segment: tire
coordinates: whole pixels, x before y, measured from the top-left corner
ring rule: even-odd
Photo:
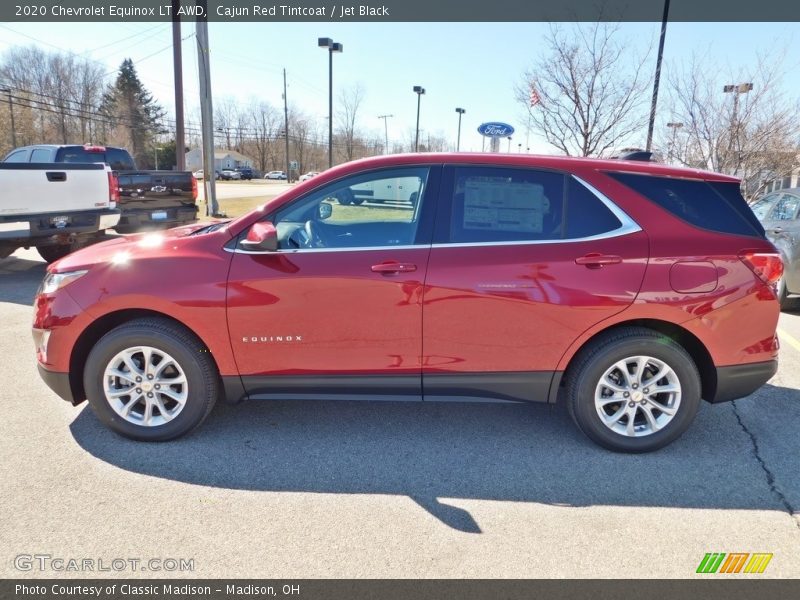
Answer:
[[[777,289],[776,296],[782,311],[786,311],[792,309],[794,306],[794,299],[789,297],[785,279],[785,275],[782,276],[777,285]]]
[[[62,244],[60,245],[55,245],[37,246],[36,248],[38,253],[46,262],[51,263],[70,254],[73,250],[72,246],[68,244]]]
[[[147,318],[134,320],[117,327],[102,337],[90,351],[83,374],[84,388],[90,405],[101,422],[121,436],[140,441],[165,441],[177,438],[194,430],[205,420],[216,402],[219,392],[219,376],[214,363],[204,344],[188,330],[166,319]],[[143,366],[144,352],[139,349],[148,349],[152,357],[149,362],[151,381],[147,381]],[[131,378],[106,376],[106,371],[111,368],[129,374]],[[131,394],[121,396],[107,393],[106,388],[113,392],[131,390]],[[148,400],[145,396],[149,387],[153,400]],[[149,410],[150,424],[145,424],[149,405]],[[137,384],[133,375],[140,377],[141,384]],[[131,364],[136,368],[135,372],[126,364]]]
[[[567,372],[566,397],[570,414],[580,430],[595,443],[612,451],[632,453],[650,452],[662,448],[677,439],[691,424],[698,410],[701,397],[701,381],[697,366],[684,348],[668,337],[646,328],[626,327],[603,335],[580,352]],[[642,382],[668,391],[642,395],[648,388],[643,386]],[[628,366],[629,380],[625,378],[617,363]],[[651,381],[655,371],[667,373],[657,381]],[[641,364],[643,372],[638,379],[635,372]],[[606,425],[599,413],[604,412],[610,425]],[[601,379],[611,384],[616,389],[601,383]],[[631,434],[630,414],[634,415]],[[665,365],[670,371],[662,371]],[[663,412],[656,407],[667,409]]]
[[[365,202],[365,198],[355,197],[352,200],[353,205],[359,206],[363,204]]]

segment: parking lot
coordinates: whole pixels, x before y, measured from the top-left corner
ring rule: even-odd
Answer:
[[[34,250],[20,250],[0,263],[2,385],[0,453],[0,509],[6,517],[0,544],[1,576],[83,576],[88,573],[19,572],[13,562],[19,554],[45,554],[65,558],[185,558],[195,560],[192,577],[692,577],[705,552],[773,552],[765,577],[800,577],[800,312],[781,315],[781,370],[771,382],[749,398],[717,406],[704,404],[693,427],[675,444],[649,456],[607,453],[582,437],[561,407],[514,405],[382,403],[268,402],[216,407],[206,424],[190,437],[170,443],[140,444],[122,439],[103,427],[84,404],[75,409],[55,396],[37,376],[30,333],[32,299],[45,268]],[[131,576],[181,575],[177,573],[124,572]],[[265,183],[226,184],[262,188]]]

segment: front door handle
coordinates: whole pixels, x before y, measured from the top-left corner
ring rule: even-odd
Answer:
[[[373,272],[386,274],[397,273],[404,273],[416,271],[417,267],[414,263],[402,263],[391,261],[370,266]]]
[[[589,268],[599,268],[605,266],[605,265],[618,264],[622,262],[622,257],[615,255],[606,255],[598,253],[590,253],[586,255],[575,259],[575,263],[579,265],[583,265]]]

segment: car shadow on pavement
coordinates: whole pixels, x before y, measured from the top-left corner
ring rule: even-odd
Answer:
[[[24,259],[13,255],[0,260],[0,302],[8,302],[26,305],[32,305],[35,293],[45,274],[46,263],[42,261]]]
[[[694,424],[680,440],[659,452],[643,455],[614,454],[592,445],[576,430],[562,406],[520,405],[352,402],[255,401],[236,406],[218,406],[205,424],[191,436],[173,442],[156,444],[136,443],[117,436],[101,425],[89,408],[82,411],[70,427],[76,442],[93,456],[128,471],[192,484],[242,490],[405,495],[455,530],[478,533],[482,531],[468,511],[447,503],[447,499],[473,499],[539,503],[573,507],[605,505],[723,509],[761,509],[787,511],[775,488],[790,497],[800,498],[800,484],[797,479],[800,438],[795,431],[800,413],[800,390],[767,385],[749,398],[716,406],[704,403]],[[779,457],[769,455],[776,444],[755,443],[760,436],[778,436]],[[774,465],[772,486],[761,461]],[[775,430],[776,420],[785,425]]]

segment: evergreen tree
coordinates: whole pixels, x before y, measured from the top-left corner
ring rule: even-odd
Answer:
[[[115,82],[109,86],[103,98],[102,111],[115,125],[115,137],[125,145],[140,167],[149,167],[153,162],[153,149],[156,144],[156,136],[165,132],[161,124],[166,112],[155,100],[139,79],[131,59],[125,59],[121,65]]]

